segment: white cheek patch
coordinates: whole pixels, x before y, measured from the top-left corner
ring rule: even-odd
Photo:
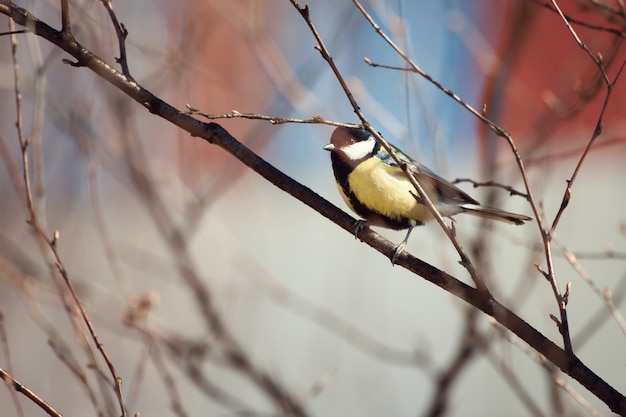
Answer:
[[[342,150],[348,159],[353,160],[359,160],[365,157],[369,154],[373,152],[376,142],[374,138],[370,137],[369,139],[352,144],[345,147]]]

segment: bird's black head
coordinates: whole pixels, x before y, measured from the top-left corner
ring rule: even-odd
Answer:
[[[356,164],[374,155],[377,147],[377,143],[373,136],[367,131],[362,129],[351,129],[342,127],[338,127],[332,132],[330,143],[323,148],[330,151],[342,159],[347,163]]]

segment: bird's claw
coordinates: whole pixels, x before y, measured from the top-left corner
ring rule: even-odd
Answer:
[[[358,235],[363,229],[366,225],[366,222],[363,220],[357,220],[356,223],[354,234],[355,239],[358,239]]]
[[[391,259],[392,265],[395,265],[398,257],[405,249],[407,243],[410,235],[415,226],[420,224],[416,222],[410,226],[404,239],[401,243],[397,245],[394,251],[393,255]]]
[[[391,258],[391,262],[394,266],[399,255],[401,255],[403,251],[404,252],[406,244],[404,241],[397,245]]]

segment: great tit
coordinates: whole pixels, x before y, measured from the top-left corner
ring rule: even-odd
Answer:
[[[341,196],[350,209],[363,219],[367,225],[378,226],[397,230],[408,229],[406,237],[396,248],[392,259],[393,264],[399,254],[403,251],[413,228],[433,218],[432,212],[423,204],[416,189],[402,170],[387,151],[382,147],[367,130],[338,127],[333,131],[330,142],[322,148],[330,152],[332,165],[337,187]],[[460,189],[411,158],[391,144],[393,151],[400,161],[408,165],[416,180],[422,187],[441,215],[447,217],[460,213],[468,213],[482,217],[519,225],[533,218],[481,205],[478,201]],[[356,234],[364,224],[361,220],[357,226]]]

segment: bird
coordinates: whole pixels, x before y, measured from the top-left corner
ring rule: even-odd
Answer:
[[[339,193],[348,207],[362,219],[357,224],[355,235],[365,226],[377,226],[397,230],[409,229],[403,241],[397,245],[391,260],[394,265],[398,256],[403,252],[411,233],[414,228],[433,218],[433,214],[423,202],[418,192],[402,169],[367,129],[338,127],[331,134],[330,142],[322,148],[330,152],[332,168]],[[389,144],[399,161],[407,167],[442,216],[449,217],[460,213],[464,213],[517,225],[521,225],[533,219],[528,216],[485,206],[462,190],[413,159],[394,145]]]

